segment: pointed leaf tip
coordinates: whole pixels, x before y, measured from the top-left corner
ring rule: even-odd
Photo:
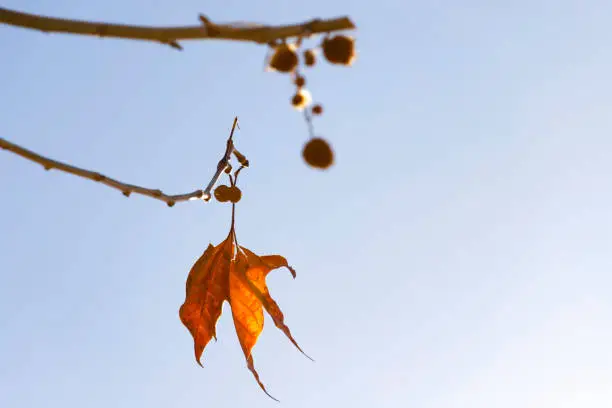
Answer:
[[[265,394],[272,399],[277,402],[281,402],[279,400],[274,397],[267,391],[265,387],[261,381],[257,372],[254,366],[254,364],[252,356],[247,357],[247,366],[248,368],[252,373],[256,381]]]

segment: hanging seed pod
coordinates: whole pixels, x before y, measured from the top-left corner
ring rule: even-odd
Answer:
[[[331,64],[347,65],[351,65],[355,57],[354,39],[344,35],[337,35],[330,38],[325,38],[322,42],[321,46],[325,57]]]
[[[314,106],[313,106],[311,110],[311,113],[314,115],[320,115],[323,113],[323,109],[322,105],[318,104]]]
[[[309,67],[311,67],[315,65],[316,61],[316,55],[314,50],[310,49],[303,51],[303,54],[304,64]]]
[[[302,110],[311,103],[312,98],[309,92],[306,89],[302,88],[296,92],[291,99],[291,103],[294,108],[298,110]]]
[[[334,156],[333,152],[329,144],[326,140],[317,137],[309,140],[305,145],[302,152],[303,159],[311,166],[320,169],[327,169],[333,164]]]
[[[237,186],[233,186],[229,188],[228,193],[228,198],[230,202],[235,203],[239,202],[241,199],[241,191]]]
[[[296,87],[301,88],[305,85],[306,81],[305,77],[301,75],[298,75],[294,80],[294,85],[295,83]]]
[[[281,44],[276,47],[274,53],[270,59],[268,64],[269,68],[279,72],[286,73],[293,72],[298,65],[298,56],[295,50],[295,46],[291,44]]]
[[[220,202],[226,202],[230,200],[231,195],[230,191],[230,187],[226,185],[219,185],[214,191],[214,195],[216,199]]]

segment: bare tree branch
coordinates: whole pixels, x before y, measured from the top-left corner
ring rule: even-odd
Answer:
[[[248,41],[265,44],[292,37],[343,30],[356,29],[349,17],[322,20],[318,19],[299,24],[278,26],[256,25],[254,24],[241,26],[229,24],[214,24],[203,15],[199,16],[201,24],[196,26],[164,27],[137,26],[55,18],[26,13],[7,9],[0,7],[0,23],[51,33],[63,33],[150,41],[166,44],[181,51],[182,47],[177,41],[184,40],[217,39],[236,41]]]
[[[237,158],[243,158],[248,163],[242,154],[235,149],[233,142],[233,135],[239,119],[235,117],[231,132],[226,145],[226,149],[223,156],[217,165],[217,169],[207,187],[203,190],[197,190],[189,193],[174,195],[168,195],[157,189],[151,189],[129,184],[116,180],[94,171],[84,169],[54,160],[40,155],[10,142],[0,137],[0,148],[14,153],[17,155],[41,165],[47,170],[56,169],[74,175],[96,181],[121,191],[127,197],[134,193],[146,196],[163,201],[170,207],[174,206],[178,202],[197,200],[209,201],[211,197],[211,191],[221,174],[227,167],[232,154],[236,155]]]

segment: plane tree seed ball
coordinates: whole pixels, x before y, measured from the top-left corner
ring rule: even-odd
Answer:
[[[233,203],[236,203],[240,201],[242,196],[241,191],[237,186],[233,186],[229,188],[229,201]]]
[[[354,40],[350,37],[342,35],[337,35],[330,38],[325,38],[321,44],[325,58],[332,64],[349,65],[351,64],[355,57]]]
[[[295,78],[294,83],[298,88],[300,88],[304,86],[306,82],[305,77],[304,77],[300,75]]]
[[[311,111],[313,115],[320,115],[323,113],[323,109],[322,105],[318,104],[314,106],[313,106]]]
[[[291,98],[291,103],[294,108],[298,110],[302,110],[309,105],[312,99],[309,92],[301,87]]]
[[[275,48],[274,53],[270,59],[269,63],[269,67],[277,71],[285,73],[293,72],[298,65],[298,56],[295,51],[294,46],[285,44],[281,44]]]
[[[230,187],[226,185],[219,185],[214,191],[214,195],[216,199],[220,202],[225,202],[229,201],[230,197]]]
[[[292,97],[291,101],[292,105],[297,108],[297,107],[301,107],[304,101],[304,97],[302,94],[298,93],[297,93]]]
[[[303,55],[304,63],[305,65],[310,67],[315,65],[316,61],[316,56],[314,51],[310,49],[303,51]]]
[[[320,169],[327,169],[333,164],[334,154],[328,142],[321,138],[311,138],[305,145],[302,152],[302,155],[305,161],[311,166]]]

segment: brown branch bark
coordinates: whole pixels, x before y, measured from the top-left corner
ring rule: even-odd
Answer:
[[[231,132],[226,144],[226,149],[223,156],[219,162],[215,173],[211,179],[207,187],[203,190],[198,190],[188,193],[173,195],[164,194],[160,189],[152,189],[122,182],[99,173],[81,168],[45,157],[8,141],[0,137],[0,149],[4,149],[17,155],[41,165],[47,170],[55,169],[61,171],[98,182],[121,191],[127,198],[133,193],[150,197],[165,202],[168,206],[172,207],[178,202],[197,200],[209,201],[211,197],[211,191],[221,175],[228,165],[233,153],[243,165],[241,158],[248,164],[245,157],[235,149],[233,142],[233,135],[239,119],[235,117]]]
[[[277,26],[255,25],[240,26],[228,24],[214,24],[203,15],[199,16],[201,24],[194,26],[164,27],[138,26],[66,19],[49,17],[6,9],[0,7],[0,23],[51,33],[64,33],[102,37],[111,37],[135,40],[151,41],[166,44],[178,49],[183,49],[178,41],[185,40],[218,39],[234,41],[248,41],[265,44],[288,38],[317,33],[324,33],[342,30],[356,29],[356,27],[348,17],[329,19],[317,19],[299,24]]]

